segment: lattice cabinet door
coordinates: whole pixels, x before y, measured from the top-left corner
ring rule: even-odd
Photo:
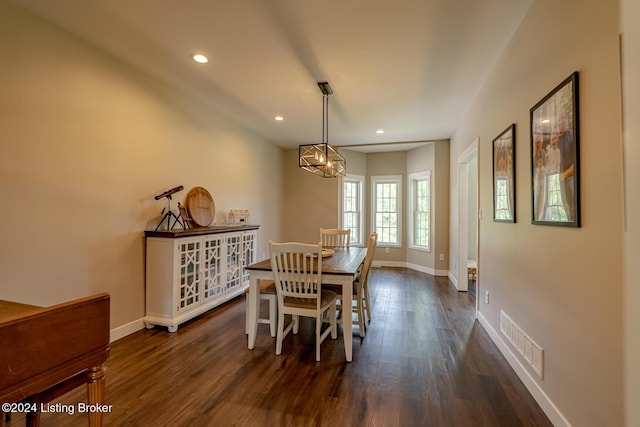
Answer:
[[[145,311],[144,323],[148,329],[157,325],[166,326],[170,332],[175,332],[179,325],[231,299],[242,295],[248,284],[248,275],[244,273],[244,267],[255,262],[257,226],[243,225],[240,230],[219,231],[219,229],[151,231],[146,232]]]
[[[239,289],[242,285],[243,258],[242,251],[242,236],[241,232],[236,234],[229,234],[226,238],[226,271],[227,275],[226,286],[226,291],[228,292],[235,289]]]
[[[223,253],[225,238],[219,235],[214,235],[203,240],[204,252],[204,290],[203,297],[205,302],[219,297],[223,295],[225,291],[224,281],[227,278],[223,276],[225,274],[223,262]]]
[[[179,263],[177,271],[178,275],[177,300],[177,311],[179,312],[191,309],[193,307],[202,303],[201,286],[201,282],[202,278],[201,274],[202,268],[202,253],[201,249],[202,243],[201,239],[181,241],[176,248],[177,252],[176,257]]]
[[[248,266],[255,263],[256,245],[256,239],[257,233],[254,231],[248,231],[243,233],[242,242],[243,247],[242,248],[243,261],[242,270],[242,281],[243,285],[248,285],[249,281],[249,273],[244,269]]]

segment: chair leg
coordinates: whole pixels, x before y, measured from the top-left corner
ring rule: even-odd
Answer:
[[[277,332],[276,330],[277,328],[276,320],[277,312],[277,302],[275,298],[270,298],[269,301],[269,317],[270,333],[272,337],[275,337]]]
[[[330,319],[331,335],[332,339],[336,339],[337,337],[337,315],[335,302],[334,302],[331,308]]]
[[[297,334],[299,329],[299,316],[295,315],[293,317],[292,315],[293,329],[293,334]]]
[[[284,332],[284,314],[281,310],[278,314],[278,325],[276,341],[276,355],[280,355],[282,351],[282,344]]]
[[[316,361],[320,362],[320,355],[321,333],[321,329],[322,325],[321,314],[316,320],[316,340],[315,338],[316,344]]]
[[[364,301],[364,296],[360,295],[358,296],[357,305],[358,325],[359,329],[359,333],[360,337],[365,337],[365,328],[364,311],[365,311],[363,307]]]
[[[364,292],[363,299],[366,305],[365,306],[367,318],[367,322],[371,322],[370,301],[368,286],[365,283],[364,289],[363,287]]]

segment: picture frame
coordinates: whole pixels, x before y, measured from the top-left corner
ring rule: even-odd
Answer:
[[[531,156],[531,172],[532,224],[571,227],[580,227],[580,208],[579,125],[579,72],[573,72],[530,110]]]
[[[512,124],[494,139],[492,144],[493,148],[493,221],[495,222],[516,223],[515,191],[515,142],[516,138],[515,129],[515,124]]]

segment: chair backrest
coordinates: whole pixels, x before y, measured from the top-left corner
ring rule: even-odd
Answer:
[[[320,228],[320,238],[321,244],[325,247],[350,247],[350,229],[326,229]]]
[[[369,236],[367,244],[367,251],[362,269],[359,280],[362,287],[366,283],[374,255],[377,243],[377,239],[378,235],[377,232],[372,232]]]
[[[271,241],[269,243],[272,269],[278,298],[290,297],[297,298],[316,298],[320,304],[320,292],[322,276],[322,245],[319,243],[315,245],[291,242],[287,243],[275,243]]]

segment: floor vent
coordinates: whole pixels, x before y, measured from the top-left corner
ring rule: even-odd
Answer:
[[[508,340],[519,352],[542,380],[543,376],[543,349],[532,340],[503,310],[501,310],[500,323],[500,329],[502,333]]]

